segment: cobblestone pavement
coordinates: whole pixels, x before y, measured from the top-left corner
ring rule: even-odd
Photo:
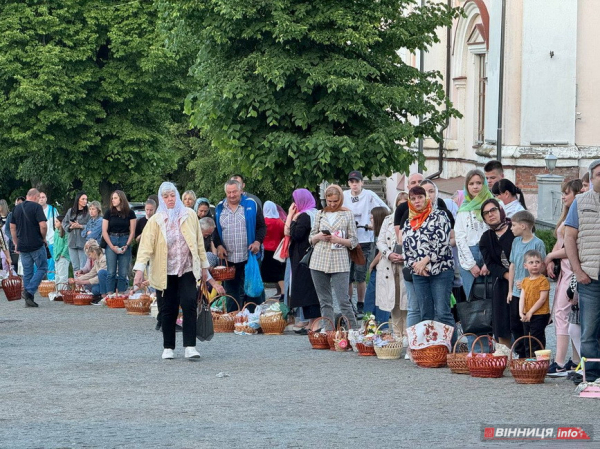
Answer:
[[[0,294],[0,342],[2,361],[0,368],[0,448],[140,447],[209,448],[231,447],[338,448],[371,447],[484,447],[480,440],[482,424],[584,424],[597,422],[598,402],[573,396],[573,384],[563,379],[548,379],[544,385],[518,386],[509,375],[500,379],[478,379],[450,373],[448,369],[419,369],[406,360],[386,361],[344,353],[311,350],[307,336],[240,336],[218,333],[211,342],[197,344],[202,357],[196,362],[184,360],[182,347],[176,348],[176,360],[161,361],[162,339],[152,317],[128,316],[124,310],[90,306],[80,307],[51,302],[38,296],[39,309],[24,308],[23,300],[9,303]],[[215,377],[222,371],[230,377]]]

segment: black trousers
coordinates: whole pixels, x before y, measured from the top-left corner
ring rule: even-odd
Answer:
[[[176,323],[180,305],[183,313],[183,347],[196,346],[197,293],[196,281],[192,272],[187,272],[180,277],[176,275],[167,275],[167,288],[162,291],[157,291],[157,299],[163,335],[163,348],[175,349],[176,343]]]
[[[239,305],[239,309],[241,310],[246,302],[252,302],[260,305],[265,299],[264,293],[259,297],[250,297],[246,295],[244,291],[245,271],[246,261],[243,262],[235,263],[229,263],[229,265],[235,266],[235,279],[224,282],[224,287],[227,293],[235,298]],[[236,304],[228,297],[227,308],[228,312],[236,310]],[[250,312],[254,312],[254,305],[248,308]]]
[[[509,306],[510,308],[510,328],[513,339],[513,343],[517,339],[527,334],[524,330],[524,324],[521,320],[519,312],[519,297],[513,295]],[[528,340],[524,339],[524,340],[519,341],[515,347],[515,351],[519,356],[521,358],[527,358],[529,349]]]
[[[545,350],[546,344],[545,329],[549,322],[550,314],[544,314],[540,315],[532,315],[530,322],[523,323],[524,335],[530,335],[538,339],[542,344]],[[542,349],[535,340],[531,340],[532,353],[537,350]],[[527,357],[529,357],[529,340],[526,338],[525,343]],[[535,358],[535,353],[531,355]]]

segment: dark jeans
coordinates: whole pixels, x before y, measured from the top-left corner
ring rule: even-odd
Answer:
[[[24,287],[31,295],[35,295],[39,285],[44,278],[47,272],[47,262],[45,245],[36,250],[31,252],[20,252],[22,267],[23,265],[23,283]],[[34,265],[37,269],[34,274]]]
[[[176,275],[167,275],[167,288],[162,291],[157,290],[157,301],[160,313],[163,336],[163,348],[175,349],[176,339],[176,322],[178,317],[180,305],[183,313],[183,347],[196,346],[197,291],[195,278],[192,272],[187,272],[180,277]]]
[[[454,275],[454,270],[446,270],[436,275],[422,276],[413,274],[413,282],[416,296],[417,296],[421,311],[421,321],[434,320],[455,328],[456,324],[450,308],[450,297],[452,290]],[[454,332],[452,338],[452,345],[456,340],[456,332]]]
[[[519,312],[519,297],[513,295],[510,305],[510,327],[513,341],[527,334],[524,330],[524,324],[521,320]],[[515,351],[519,356],[521,358],[529,358],[529,339],[524,339],[519,341],[515,347]],[[545,346],[545,340],[543,342]],[[544,337],[545,339],[545,332]]]
[[[118,254],[113,251],[107,246],[105,254],[107,263],[107,293],[114,293],[116,287],[121,294],[128,289],[128,281],[127,281],[131,259],[131,247],[128,247],[126,251]],[[113,245],[119,247],[125,246],[128,239],[128,235],[110,235],[110,239]]]
[[[107,292],[106,284],[107,280],[107,270],[99,270],[97,275],[99,282],[98,284],[87,285],[89,291],[90,290],[92,294],[97,296],[108,293]]]
[[[600,346],[599,342],[600,336],[600,281],[592,280],[589,284],[578,283],[577,288],[579,295],[579,299],[581,326],[581,357],[592,358],[600,358]],[[600,377],[600,362],[586,362],[585,366],[586,370],[586,380],[593,381]]]
[[[239,309],[241,310],[246,302],[252,302],[258,304],[264,303],[264,289],[261,297],[250,297],[246,295],[244,291],[245,271],[246,261],[242,262],[236,263],[229,262],[229,266],[235,266],[235,279],[224,282],[224,287],[227,293],[235,298],[239,305]],[[236,310],[236,304],[228,297],[227,311],[230,312]],[[248,309],[252,312],[255,310],[253,306]]]
[[[546,344],[545,329],[549,322],[550,314],[532,315],[530,322],[524,322],[523,327],[524,335],[530,335],[538,339],[546,349]],[[531,340],[531,349],[532,353],[531,357],[535,357],[534,351],[542,349],[535,340]],[[527,357],[529,357],[529,340],[527,339],[525,352]]]

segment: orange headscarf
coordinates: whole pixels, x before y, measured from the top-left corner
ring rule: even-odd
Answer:
[[[418,230],[428,217],[432,210],[432,205],[430,200],[427,197],[425,206],[422,211],[417,211],[414,207],[410,199],[408,203],[409,209],[409,222],[412,229],[414,231]]]
[[[337,206],[335,209],[328,206],[323,209],[324,212],[331,212],[346,211],[350,209],[343,207],[344,197],[342,188],[338,185],[333,184],[328,186],[325,192],[325,199],[327,196],[338,195],[339,201]]]

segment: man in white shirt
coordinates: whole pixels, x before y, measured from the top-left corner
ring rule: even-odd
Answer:
[[[356,170],[349,173],[348,182],[349,190],[344,191],[344,201],[343,206],[352,211],[357,227],[357,231],[358,239],[366,259],[366,265],[356,265],[351,262],[349,293],[351,299],[353,295],[353,283],[355,280],[357,287],[357,302],[358,314],[361,315],[363,310],[366,290],[366,278],[367,268],[371,263],[373,256],[374,234],[369,227],[371,220],[371,210],[375,207],[384,207],[389,210],[389,208],[383,200],[373,192],[367,189],[363,189],[363,177],[361,172]]]

